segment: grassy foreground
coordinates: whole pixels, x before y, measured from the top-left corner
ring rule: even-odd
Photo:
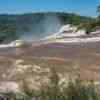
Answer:
[[[96,86],[93,81],[84,81],[82,80],[78,77],[75,79],[74,80],[70,79],[69,80],[67,83],[63,82],[62,84],[59,84],[59,78],[57,74],[53,71],[52,76],[49,78],[51,79],[50,83],[47,83],[49,84],[45,86],[41,86],[40,90],[37,91],[32,89],[29,89],[27,85],[25,84],[24,83],[22,89],[21,93],[11,93],[13,92],[1,93],[0,96],[0,100],[100,100],[100,94],[99,87]]]

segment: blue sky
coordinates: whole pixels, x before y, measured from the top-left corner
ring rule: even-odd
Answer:
[[[46,11],[44,12],[49,11],[61,11],[70,12],[70,13],[74,12],[78,14],[89,16],[96,16],[96,7],[99,3],[100,5],[100,0],[0,0],[0,13],[8,13],[13,14],[20,13],[35,12]]]

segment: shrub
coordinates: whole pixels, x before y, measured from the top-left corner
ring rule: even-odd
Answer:
[[[17,94],[12,93],[8,93],[1,95],[5,97],[3,98],[7,98],[5,99],[1,99],[4,100],[100,100],[100,96],[99,91],[98,91],[96,86],[93,81],[84,81],[79,78],[81,77],[77,77],[75,80],[71,79],[70,79],[66,85],[67,86],[61,89],[61,87],[59,87],[59,78],[56,72],[55,73],[55,69],[52,69],[51,74],[52,72],[51,78],[50,76],[51,82],[47,84],[49,85],[44,86],[42,85],[39,91],[36,91],[32,89],[28,88],[28,87],[25,83],[25,81],[22,89],[22,93],[15,93]],[[63,82],[62,84],[64,84]]]

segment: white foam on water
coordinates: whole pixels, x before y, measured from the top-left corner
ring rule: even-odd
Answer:
[[[25,41],[21,40],[14,40],[16,41],[12,41],[11,43],[6,44],[2,44],[1,43],[0,48],[6,48],[13,47],[11,48],[16,47],[17,47],[25,43]]]
[[[99,42],[100,41],[100,37],[95,37],[91,38],[71,38],[63,39],[59,39],[55,40],[55,42],[68,43],[81,43],[94,42]]]
[[[2,44],[1,43],[0,48],[5,48],[12,47],[16,47],[14,45],[10,44]]]
[[[68,24],[69,25],[66,25],[62,26],[58,33],[54,33],[54,34],[45,38],[45,40],[47,40],[53,42],[69,43],[80,43],[95,42],[99,42],[100,40],[100,36],[99,33],[100,35],[100,31],[91,32],[90,34],[95,36],[93,37],[91,37],[87,36],[85,30],[79,29],[78,31],[77,28],[78,27],[72,26]],[[82,36],[85,36],[85,38],[82,38]],[[98,36],[96,36],[97,34]]]

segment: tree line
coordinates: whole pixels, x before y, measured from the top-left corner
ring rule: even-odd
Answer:
[[[80,28],[82,28],[86,30],[88,34],[90,31],[94,31],[96,28],[96,27],[100,26],[100,21],[97,20],[97,18],[82,16],[78,15],[78,14],[62,12],[49,12],[45,13],[39,12],[41,13],[32,13],[16,15],[10,15],[4,14],[0,15],[0,43],[7,43],[17,39],[22,35],[25,33],[27,34],[31,33],[32,34],[37,34],[37,32],[40,34],[42,34],[44,31],[45,30],[42,24],[41,25],[42,21],[44,25],[45,21],[44,23],[45,18],[56,17],[58,18],[61,24],[61,25],[70,24],[78,26]],[[100,8],[98,6],[98,13]],[[50,23],[48,21],[48,28]]]

